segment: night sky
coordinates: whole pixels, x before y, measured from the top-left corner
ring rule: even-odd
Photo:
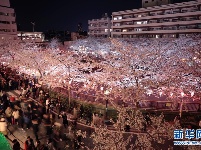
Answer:
[[[32,26],[31,22],[35,22],[35,31],[59,30],[76,31],[78,23],[82,23],[83,29],[86,32],[88,27],[87,22],[88,20],[101,18],[104,13],[108,13],[109,16],[111,16],[111,13],[117,11],[133,9],[137,8],[141,8],[141,0],[10,0],[11,7],[15,9],[16,14],[16,18],[17,24],[20,24],[20,30],[25,31],[32,31]],[[178,2],[185,1],[187,0],[176,0]]]

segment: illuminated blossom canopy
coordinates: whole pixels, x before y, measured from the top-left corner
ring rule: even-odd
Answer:
[[[42,81],[52,87],[59,87],[68,86],[69,83],[74,82],[80,82],[84,83],[82,87],[77,87],[77,92],[94,90],[97,100],[99,96],[103,96],[107,92],[107,96],[114,100],[119,98],[126,102],[133,104],[142,100],[154,98],[159,98],[163,96],[164,99],[176,99],[181,97],[185,97],[190,101],[199,100],[201,76],[200,43],[200,37],[182,37],[184,38],[172,39],[115,39],[111,38],[103,39],[97,39],[91,38],[83,39],[73,42],[68,48],[61,48],[57,41],[53,40],[46,48],[42,48],[33,43],[14,43],[16,42],[2,44],[3,52],[1,56],[1,62],[24,73],[40,77]]]

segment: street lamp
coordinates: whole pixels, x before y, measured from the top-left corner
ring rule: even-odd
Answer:
[[[106,120],[107,118],[108,106],[108,99],[106,97]],[[107,96],[111,93],[109,92],[111,91],[107,90],[103,93]]]
[[[185,94],[183,93],[185,92],[181,92],[182,102],[181,100],[180,107],[180,115],[179,113],[180,117],[181,119],[183,107],[183,98]]]
[[[71,88],[70,90],[71,83],[72,81],[70,79],[68,86],[68,94],[69,98],[68,96],[69,104],[69,108],[70,106],[70,92]]]

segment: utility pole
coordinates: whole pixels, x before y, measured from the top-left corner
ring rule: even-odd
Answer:
[[[33,32],[34,32],[35,22],[31,22],[31,23],[33,27],[31,28],[33,28]]]

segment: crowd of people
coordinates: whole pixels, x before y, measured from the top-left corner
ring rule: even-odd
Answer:
[[[0,132],[6,136],[7,138],[9,134],[13,134],[9,130],[9,126],[16,126],[20,129],[26,131],[32,128],[34,135],[34,141],[29,135],[26,141],[24,141],[24,149],[27,150],[46,150],[44,149],[51,150],[56,150],[57,140],[61,140],[61,134],[55,133],[54,126],[60,124],[55,122],[56,113],[52,111],[52,108],[58,108],[59,113],[57,117],[62,118],[62,122],[65,129],[68,127],[68,123],[67,114],[63,111],[61,103],[59,99],[51,99],[48,92],[45,92],[41,87],[37,86],[37,82],[36,78],[32,77],[27,77],[23,74],[19,75],[16,71],[10,69],[4,66],[0,66],[0,89],[1,93],[0,98]],[[48,139],[46,144],[40,142],[38,134],[40,129],[39,127],[42,123],[45,126],[47,139]],[[20,150],[20,145],[18,140],[14,138],[13,143],[13,150]],[[8,95],[8,91],[15,90],[21,91],[18,96]]]

